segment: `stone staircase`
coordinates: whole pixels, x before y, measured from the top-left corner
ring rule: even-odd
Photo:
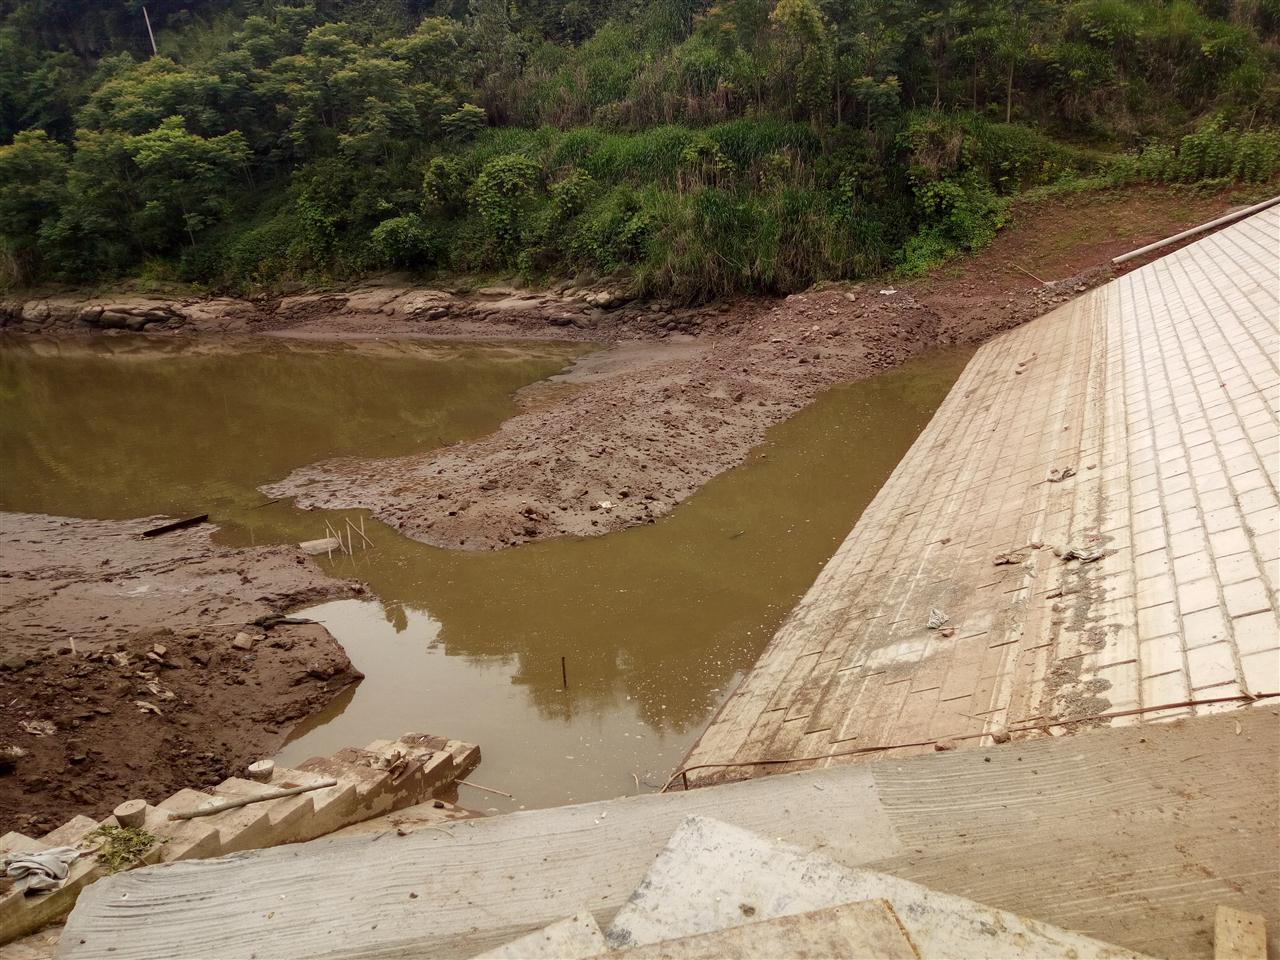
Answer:
[[[332,756],[309,759],[295,769],[274,767],[267,782],[232,776],[205,792],[186,788],[152,806],[149,802],[142,810],[140,827],[158,840],[134,866],[206,858],[319,838],[341,828],[408,807],[432,798],[479,765],[480,751],[476,745],[423,734],[407,734],[396,740],[378,740],[361,749],[345,748]],[[101,822],[85,816],[78,816],[38,839],[14,831],[0,836],[0,857],[68,845],[86,850],[59,887],[47,893],[28,895],[10,888],[0,893],[0,945],[25,936],[69,914],[81,890],[110,871],[93,853],[92,833],[103,825],[121,825],[114,815]],[[293,796],[269,800],[192,819],[169,820],[170,813],[189,812],[215,802],[254,797],[276,789],[309,786],[333,779],[338,783]]]
[[[477,956],[475,960],[636,960],[643,958],[758,960],[780,957],[807,960],[835,957],[874,957],[906,960],[985,957],[989,960],[1053,957],[1107,960],[1142,956],[1081,934],[985,905],[882,872],[845,867],[828,858],[710,818],[691,816],[682,821],[628,900],[604,931],[585,907],[572,916]]]
[[[867,901],[885,900],[905,927],[920,906],[958,898],[1009,928],[1045,936],[1045,924],[1151,956],[1213,958],[1215,906],[1265,915],[1269,929],[1280,930],[1280,868],[1273,853],[1280,844],[1280,707],[1266,700],[1252,708],[1171,723],[1104,729],[1080,737],[1053,737],[767,777],[695,790],[620,798],[400,829],[398,811],[370,833],[339,832],[308,843],[128,871],[89,885],[69,918],[58,946],[57,960],[251,960],[341,960],[406,957],[464,960],[551,925],[582,907],[589,911],[601,940],[565,957],[652,946],[717,932]],[[768,886],[721,855],[710,883],[673,858],[671,875],[690,878],[678,891],[677,909],[665,906],[674,884],[651,872],[689,816],[714,820],[781,845],[783,854],[768,853]],[[787,921],[806,930],[849,926],[848,916]],[[662,891],[662,907],[638,910],[639,892]],[[862,935],[877,907],[851,909]],[[996,953],[970,922],[967,935],[983,954]],[[603,940],[624,918],[631,942]],[[912,933],[918,952],[929,955],[931,939]],[[825,874],[824,888],[806,882],[806,869]],[[739,934],[754,939],[784,934],[754,929]],[[870,956],[875,952],[833,950],[826,956]],[[755,846],[738,839],[724,849],[750,852]],[[683,854],[711,844],[681,844]],[[790,945],[772,956],[798,955]]]

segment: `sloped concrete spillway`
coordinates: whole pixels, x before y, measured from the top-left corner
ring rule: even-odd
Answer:
[[[858,749],[910,744],[901,751],[932,750],[934,740],[989,747],[997,730],[1119,712],[1112,724],[1162,720],[1240,706],[1248,695],[1280,692],[1280,331],[1280,207],[1273,207],[1106,285],[983,346],[931,423],[688,757],[691,781],[734,778],[811,764],[777,764],[791,757],[832,757],[814,763],[848,762]]]
[[[380,524],[364,520],[373,547],[319,562],[333,574],[366,581],[377,600],[333,602],[307,612],[324,622],[367,678],[297,730],[279,758],[286,765],[410,730],[434,730],[482,745],[484,761],[476,780],[515,795],[514,801],[464,788],[463,803],[483,809],[546,805],[653,791],[663,780],[933,413],[969,355],[938,354],[872,380],[840,388],[774,431],[745,466],[722,476],[658,523],[592,539],[543,542],[495,553],[448,552],[408,540]],[[337,455],[388,456],[448,443],[492,430],[515,409],[512,392],[564,366],[579,349],[541,346],[454,347],[385,343],[328,345],[244,340],[171,343],[112,337],[85,345],[37,342],[0,349],[0,378],[10,409],[0,425],[0,454],[7,465],[0,508],[93,517],[210,513],[225,544],[295,543],[323,536],[325,519],[339,528],[345,515],[298,511],[287,502],[267,503],[256,488],[311,460]]]

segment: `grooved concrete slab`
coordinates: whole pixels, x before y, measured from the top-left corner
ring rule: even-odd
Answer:
[[[922,743],[903,752],[929,750],[936,739],[961,737],[960,745],[985,745],[995,727],[1280,689],[1280,498],[1280,208],[1272,208],[1156,261],[992,341],[980,349],[921,436],[688,756],[685,765],[731,765],[689,774],[693,783],[744,777],[807,765],[752,767],[755,761],[819,756],[860,747]],[[1218,705],[1145,713],[1149,721],[1232,707]],[[950,618],[939,630],[927,626],[934,609]],[[1091,559],[1070,561],[1058,556],[1070,547]]]
[[[528,934],[505,945],[477,956],[474,960],[556,960],[579,960],[596,956],[606,951],[608,945],[593,915],[585,908],[574,915],[549,925],[545,928]]]
[[[581,903],[606,923],[633,891],[684,816],[707,815],[824,855],[847,867],[867,867],[1154,956],[1213,957],[1213,908],[1217,903],[1266,915],[1270,931],[1280,927],[1280,708],[1271,703],[1230,714],[1042,740],[771,777],[680,793],[647,796],[453,823],[407,835],[321,840],[214,860],[135,870],[98,881],[83,894],[67,925],[58,955],[69,960],[150,960],[157,957],[210,958],[467,957],[554,922]]]
[[[758,922],[748,922],[726,929],[617,950],[603,956],[599,960],[799,960],[830,960],[834,958],[875,958],[879,960],[919,960],[919,955],[904,933],[891,907],[883,900],[852,903]]]
[[[618,913],[606,934],[609,941],[620,946],[651,944],[725,929],[742,923],[744,914],[771,919],[853,902],[886,901],[915,948],[923,957],[984,960],[1060,957],[1089,958],[1132,958],[1138,955],[1082,935],[872,870],[844,867],[825,857],[709,818],[689,817],[680,824],[631,898]]]

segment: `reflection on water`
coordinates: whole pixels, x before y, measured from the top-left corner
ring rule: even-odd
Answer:
[[[623,693],[606,705],[595,695],[579,697],[576,685],[600,681],[571,675],[569,691],[560,688],[558,659],[556,689],[539,693],[539,706],[530,705],[530,686],[520,682],[516,656],[456,656],[440,643],[441,623],[424,611],[403,604],[387,610],[378,602],[342,600],[311,607],[305,614],[321,620],[342,639],[354,663],[367,677],[293,732],[295,738],[276,759],[291,764],[344,745],[359,745],[407,731],[439,731],[481,744],[483,761],[475,780],[515,794],[515,801],[463,787],[461,802],[481,810],[557,804],[653,789],[662,785],[666,758],[677,757],[689,746],[683,733],[641,720],[640,704]]]
[[[292,468],[332,456],[401,454],[487,433],[516,411],[511,395],[522,386],[555,373],[583,349],[567,345],[474,347],[404,343],[323,344],[277,340],[202,340],[102,337],[89,340],[0,342],[0,461],[3,465],[0,509],[119,519],[158,513],[210,513],[230,539],[254,526],[258,542],[282,542],[322,535],[323,523],[313,519],[300,528],[290,508],[258,512],[264,498],[255,487],[285,476]]]
[[[465,791],[462,802],[479,807],[541,806],[645,791],[662,782],[909,447],[962,368],[967,354],[949,353],[922,358],[895,372],[834,390],[771,433],[743,466],[720,476],[662,521],[602,537],[537,543],[495,553],[455,553],[410,541],[378,523],[365,522],[374,547],[323,563],[337,575],[363,578],[381,602],[339,601],[314,609],[368,678],[297,732],[280,759],[289,762],[413,730],[478,742],[485,759],[475,779],[516,795],[516,801]],[[111,516],[204,510],[217,489],[235,506],[230,542],[295,540],[322,535],[323,518],[282,503],[254,509],[263,500],[252,488],[303,463],[331,454],[387,454],[490,430],[516,387],[561,365],[568,353],[468,350],[446,359],[416,356],[412,348],[382,346],[375,350],[310,346],[303,352],[315,366],[306,375],[277,369],[292,364],[291,353],[275,359],[269,386],[255,385],[265,370],[237,352],[201,358],[198,380],[218,380],[232,396],[257,395],[252,426],[265,448],[284,445],[239,479],[226,465],[241,434],[225,422],[238,408],[211,403],[208,385],[172,374],[165,363],[128,363],[106,355],[76,361],[77,378],[63,376],[64,362],[15,363],[9,351],[0,352],[0,391],[38,393],[43,401],[25,409],[49,414],[23,426],[10,415],[0,429],[0,454],[15,454],[33,487],[16,498],[0,490],[0,507]],[[104,418],[111,459],[97,433],[71,428],[73,443],[59,435],[85,397],[110,392],[103,382],[153,403],[163,394],[167,410],[153,436],[119,427],[120,407]],[[168,454],[208,467],[207,483],[187,470],[182,485],[139,460]],[[103,473],[104,493],[61,478]],[[190,433],[204,430],[209,441],[197,457],[186,443]],[[307,390],[300,380],[349,384],[345,391]],[[288,434],[302,423],[309,432],[305,451]],[[306,389],[303,401],[276,395]],[[561,657],[566,658],[568,690],[562,688]]]

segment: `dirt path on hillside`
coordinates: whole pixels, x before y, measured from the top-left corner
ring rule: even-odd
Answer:
[[[23,751],[11,771],[0,771],[0,833],[14,829],[36,837],[78,813],[102,818],[120,801],[137,796],[156,802],[182,787],[214,784],[278,749],[291,728],[361,676],[323,625],[254,626],[253,620],[322,599],[361,592],[360,586],[329,578],[296,549],[276,547],[237,551],[212,545],[209,525],[144,540],[138,535],[156,521],[98,521],[0,513],[0,747]]]

